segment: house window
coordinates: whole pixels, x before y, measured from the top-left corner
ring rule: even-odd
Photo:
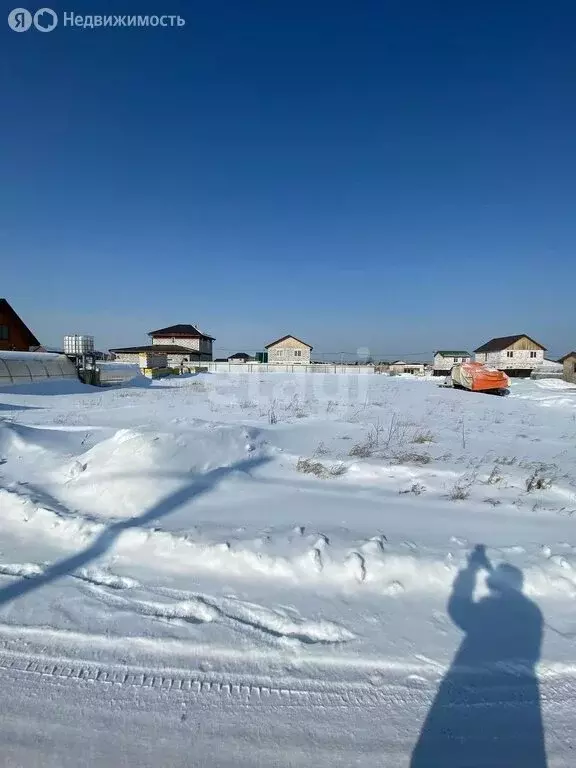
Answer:
[[[282,357],[283,355],[283,351],[282,349],[278,349],[277,351],[276,349],[276,356],[278,357]]]
[[[536,358],[537,356],[537,352],[535,351],[530,351],[530,358]]]
[[[573,368],[573,370],[574,368],[573,373],[576,374],[576,363],[574,363]]]
[[[301,350],[294,350],[294,356],[297,357],[301,357],[302,355],[302,354]]]
[[[0,340],[8,340],[9,338],[9,327],[6,325],[0,325]]]
[[[508,358],[512,358],[514,353],[512,352],[514,351],[507,351],[507,353],[506,353]]]

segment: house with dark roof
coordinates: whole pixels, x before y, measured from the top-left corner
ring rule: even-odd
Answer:
[[[486,364],[494,368],[505,371],[510,377],[529,377],[534,369],[543,365],[546,348],[532,338],[525,334],[516,335],[494,338],[474,350],[475,361]]]
[[[433,376],[447,375],[451,370],[454,365],[471,361],[471,356],[469,352],[462,350],[439,350],[434,353],[433,372]]]
[[[286,335],[266,345],[265,348],[268,354],[268,363],[301,364],[310,364],[312,346],[292,335]]]
[[[199,330],[196,326],[189,324],[178,324],[147,333],[151,338],[151,344],[110,349],[118,361],[139,363],[140,355],[153,354],[166,354],[168,367],[176,367],[186,363],[198,363],[212,360],[214,338]]]
[[[25,351],[37,351],[40,346],[40,342],[16,312],[5,298],[0,298],[0,350]]]
[[[246,363],[251,362],[255,360],[255,358],[246,353],[242,352],[238,352],[230,356],[226,359],[227,362],[236,363]]]

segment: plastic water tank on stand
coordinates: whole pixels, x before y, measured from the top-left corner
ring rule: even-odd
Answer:
[[[75,334],[64,336],[64,344],[63,349],[65,355],[76,356],[90,355],[94,353],[94,336]]]

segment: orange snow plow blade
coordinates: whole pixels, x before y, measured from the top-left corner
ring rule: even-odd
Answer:
[[[463,388],[472,391],[484,392],[505,393],[510,383],[509,377],[503,372],[489,367],[481,363],[469,362],[453,366],[451,373],[452,385],[458,388]]]

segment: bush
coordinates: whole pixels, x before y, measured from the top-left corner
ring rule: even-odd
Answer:
[[[311,459],[306,459],[300,458],[297,463],[296,470],[306,474],[311,474],[324,479],[332,477],[337,477],[343,475],[346,471],[346,466],[342,464],[335,465],[328,467],[318,461],[314,461]]]
[[[435,442],[435,438],[433,434],[430,430],[421,430],[416,432],[412,440],[412,443],[421,444],[430,443]]]
[[[426,490],[425,486],[419,483],[415,483],[408,489],[399,491],[400,494],[407,494],[411,493],[415,495],[420,495]]]
[[[410,452],[401,452],[393,455],[391,461],[396,464],[411,464],[426,465],[432,461],[430,454]]]
[[[453,501],[460,500],[464,500],[468,498],[470,494],[470,485],[464,484],[456,483],[453,487],[448,494],[448,498]]]
[[[502,481],[503,479],[502,475],[500,474],[499,469],[497,465],[495,465],[492,470],[486,481],[486,484],[495,485]]]
[[[539,471],[535,470],[533,474],[527,479],[526,484],[526,488],[528,493],[529,493],[535,490],[545,490],[549,489],[552,485],[552,479],[540,476]]]

